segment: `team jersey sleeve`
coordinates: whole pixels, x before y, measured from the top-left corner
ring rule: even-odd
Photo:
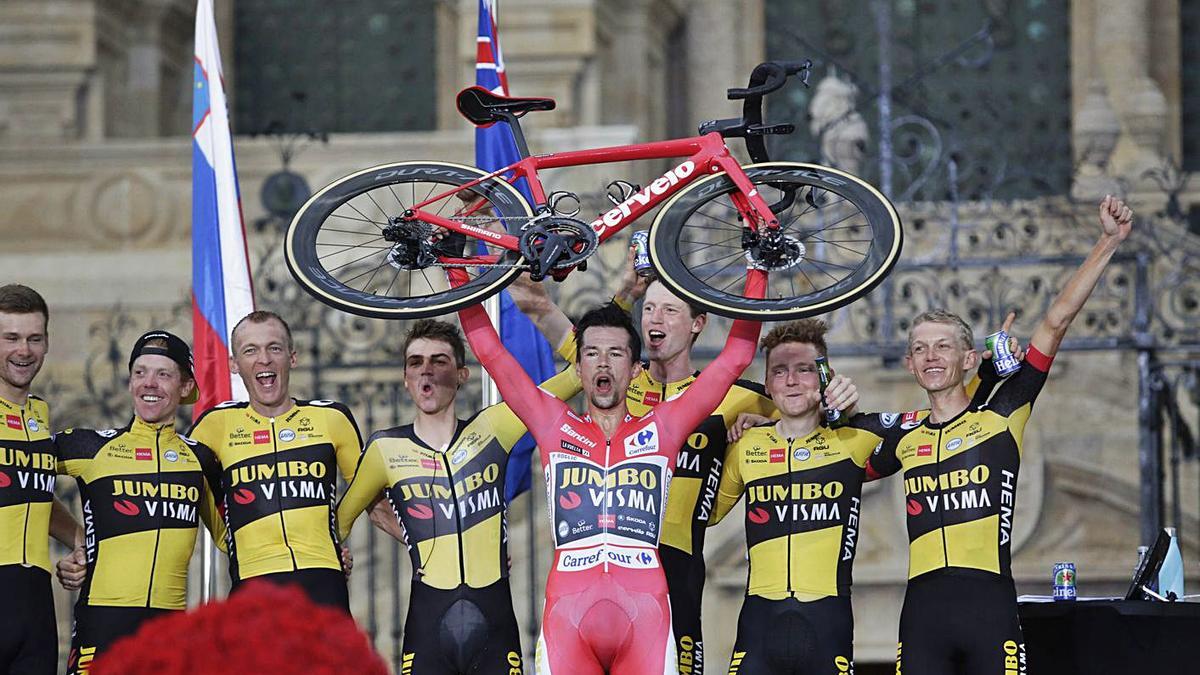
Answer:
[[[525,435],[527,428],[507,403],[501,403],[484,410],[481,415],[489,426],[492,433],[507,453]],[[571,399],[581,391],[581,384],[574,366],[570,366],[544,381],[539,387],[563,402]]]
[[[745,486],[741,473],[740,461],[742,441],[738,440],[727,448],[725,462],[718,487],[715,507],[707,526],[711,527],[721,521],[737,503],[743,494]]]
[[[977,408],[986,403],[991,395],[1003,379],[996,372],[993,359],[983,359],[975,374],[966,386],[967,393],[971,400],[971,407]]]
[[[357,425],[349,408],[339,403],[334,403],[329,406],[328,421],[329,432],[334,446],[336,459],[340,471],[344,479],[348,482],[352,480],[362,452],[362,438]]]
[[[220,509],[224,502],[224,494],[222,484],[222,471],[215,454],[209,447],[192,439],[195,444],[190,447],[200,464],[204,479],[204,488],[199,509],[199,516],[209,531],[218,548],[223,552],[227,552],[227,527]]]
[[[57,472],[61,475],[66,475],[77,478],[82,476],[88,464],[103,445],[103,438],[94,431],[83,429],[69,429],[54,435],[54,442],[58,453]]]
[[[554,440],[550,438],[537,438],[542,431],[537,422],[553,420],[566,407],[563,402],[536,386],[516,360],[502,344],[482,305],[476,305],[460,310],[459,317],[464,333],[476,357],[493,378],[505,402],[530,431],[541,446]]]
[[[753,360],[754,354],[761,328],[761,322],[739,319],[734,321],[724,347],[721,352],[680,396],[659,406],[659,420],[670,420],[670,424],[665,430],[665,449],[678,451],[687,435],[716,409],[736,381]],[[765,288],[766,273],[756,270],[749,270],[747,276],[746,295],[753,298],[761,297]]]
[[[1031,412],[1035,399],[1045,384],[1053,358],[1045,355],[1031,344],[1026,353],[1026,357],[1019,370],[1002,383],[987,405],[988,409],[1006,418],[1010,434],[1017,440],[1019,451],[1023,446],[1023,430]]]
[[[567,363],[571,365],[575,364],[577,360],[577,337],[574,331],[571,331],[556,350],[557,354]]]
[[[221,424],[218,415],[214,413],[220,408],[212,408],[202,414],[187,433],[187,437],[204,445],[211,449],[220,448],[221,436]]]
[[[343,539],[349,535],[354,523],[363,512],[374,503],[386,486],[386,471],[381,450],[377,441],[372,439],[361,456],[351,481],[337,508],[337,517],[339,536]]]
[[[879,440],[871,447],[865,462],[866,477],[868,481],[892,475],[900,471],[902,465],[896,452],[898,443],[903,434],[899,422],[901,415],[896,413],[859,413],[850,418],[849,427],[867,432]]]

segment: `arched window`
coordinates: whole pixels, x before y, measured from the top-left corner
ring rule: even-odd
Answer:
[[[432,129],[435,125],[436,3],[423,0],[293,0],[238,0],[235,6],[236,132],[242,134],[268,131],[375,132]]]

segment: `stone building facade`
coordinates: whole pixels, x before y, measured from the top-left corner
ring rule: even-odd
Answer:
[[[187,332],[190,277],[190,116],[192,0],[10,0],[0,5],[0,217],[2,282],[18,281],[40,289],[52,305],[52,350],[39,387],[55,408],[56,427],[120,423],[127,414],[119,357],[130,339],[155,322]],[[1186,213],[1200,202],[1200,178],[1160,171],[1167,160],[1200,162],[1185,153],[1189,73],[1180,57],[1190,3],[1164,0],[1078,0],[1068,5],[1071,180],[1065,194],[995,202],[898,201],[907,229],[906,256],[936,264],[947,249],[950,223],[971,223],[962,246],[986,256],[1081,255],[1093,237],[1090,205],[1107,193],[1124,194],[1142,213]],[[526,118],[531,147],[535,151],[619,144],[689,133],[700,120],[738,115],[739,107],[724,98],[768,52],[772,0],[502,0],[500,28],[514,94],[554,96],[558,109]],[[1077,326],[1097,349],[1061,355],[1029,429],[1019,502],[1014,569],[1022,592],[1047,593],[1051,564],[1069,558],[1079,565],[1082,594],[1117,594],[1127,581],[1139,535],[1138,354],[1124,340],[1096,346],[1131,323],[1136,307],[1117,279],[1097,295]],[[365,431],[405,420],[407,408],[385,402],[399,390],[395,349],[403,327],[329,313],[299,294],[282,266],[279,221],[270,219],[260,196],[264,181],[280,169],[280,139],[237,132],[236,150],[259,303],[296,319],[302,352],[296,392],[350,399]],[[471,163],[474,135],[453,108],[453,92],[473,81],[475,4],[469,0],[427,0],[410,6],[431,13],[428,61],[435,99],[427,129],[332,133],[326,142],[301,140],[287,167],[314,188],[361,167],[409,158],[435,157]],[[868,487],[856,570],[857,660],[863,665],[892,659],[906,562],[899,480]],[[708,673],[719,672],[730,653],[746,573],[739,518],[731,517],[708,536],[709,584],[705,600]],[[395,546],[357,532],[360,565],[351,584],[357,614],[390,660],[399,628],[391,598],[402,605],[408,565]],[[1164,298],[1180,296],[1171,318],[1180,328],[1167,340],[1178,358],[1196,358],[1197,333],[1196,238],[1179,219],[1150,234],[1177,242],[1159,254],[1169,263],[1150,271]],[[855,376],[870,408],[904,410],[922,405],[920,393],[895,360],[851,350],[838,358],[840,369]],[[546,573],[548,545],[531,561],[526,553],[531,522],[540,541],[547,535],[538,491],[533,508],[518,502],[510,516],[517,612],[524,625],[541,605],[527,594]],[[870,166],[874,106],[831,84],[825,90],[850,101],[850,123],[815,129],[825,156],[805,158],[848,166]],[[980,297],[991,282],[1029,289],[1028,279],[1061,280],[1064,271],[1045,261],[1025,271],[963,266],[933,280],[913,270],[905,282],[943,300],[954,281]],[[611,165],[561,171],[547,187],[568,186],[594,205],[610,179],[652,180],[658,167]],[[237,14],[260,1],[220,0],[216,3],[227,90],[236,108],[239,79],[250,76],[234,56],[255,46],[238,43]],[[621,261],[610,252],[555,293],[572,312],[604,297]],[[1196,574],[1197,490],[1193,480],[1180,483],[1188,572]],[[876,343],[858,310],[833,316],[835,343]],[[1011,300],[1035,305],[1016,327],[1027,336],[1044,296],[1032,293]],[[709,353],[721,343],[718,320],[699,345]],[[930,301],[910,298],[896,312],[920,311]],[[1007,249],[999,231],[1027,235]],[[986,300],[962,299],[960,307],[991,307]],[[1184,399],[1185,413],[1195,419],[1194,400]],[[322,95],[322,84],[310,84],[309,97]],[[59,617],[70,616],[65,595]]]

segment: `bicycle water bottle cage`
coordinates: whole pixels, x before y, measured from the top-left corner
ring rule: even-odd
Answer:
[[[460,91],[456,99],[457,108],[463,116],[477,126],[481,126],[501,121],[507,121],[509,117],[518,118],[529,112],[554,110],[556,106],[555,100],[548,98],[530,98],[508,97],[496,94],[480,86],[472,86]]]
[[[606,187],[606,195],[608,200],[616,206],[618,206],[631,198],[633,194],[641,191],[641,186],[622,180],[616,180],[609,183]]]

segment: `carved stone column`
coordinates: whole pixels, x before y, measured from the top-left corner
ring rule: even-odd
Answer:
[[[96,89],[89,88],[91,74],[96,64],[95,7],[91,1],[72,0],[38,0],[0,3],[0,140],[38,141],[78,139],[89,130],[89,112],[100,105]]]
[[[1096,78],[1090,83],[1087,96],[1075,116],[1073,127],[1073,142],[1078,163],[1078,167],[1072,188],[1072,197],[1082,201],[1096,201],[1108,194],[1119,194],[1120,186],[1110,173],[1110,159],[1119,137],[1121,129],[1120,121],[1109,102],[1107,89],[1101,79]]]
[[[1111,100],[1125,132],[1119,140],[1113,160],[1116,171],[1138,184],[1144,171],[1161,166],[1168,118],[1167,102],[1158,84],[1150,77],[1148,65],[1151,29],[1148,0],[1100,0],[1096,7],[1095,31],[1092,37],[1097,63],[1107,85]]]

